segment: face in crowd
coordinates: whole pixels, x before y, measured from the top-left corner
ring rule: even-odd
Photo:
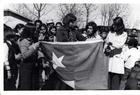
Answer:
[[[112,26],[113,31],[117,33],[118,34],[122,34],[125,28],[123,21],[124,20],[120,17],[115,17],[117,18],[113,19],[113,23]]]
[[[55,24],[57,25],[56,26],[57,30],[63,25],[61,24],[63,23],[59,22]]]
[[[14,29],[16,33],[17,33],[20,37],[24,29],[24,25],[19,23],[19,24],[16,25]]]
[[[50,31],[54,36],[56,33],[56,27],[51,27],[50,30]]]
[[[43,26],[41,26],[40,30],[41,31],[39,32],[44,34],[46,32],[46,28]]]
[[[91,36],[89,37],[94,36],[95,36],[95,34],[97,30],[97,26],[95,22],[92,21],[88,23],[87,24],[86,26],[87,36]]]
[[[76,26],[76,22],[75,21],[71,21],[69,24],[70,29],[71,28],[75,28],[73,27]]]
[[[24,27],[23,27],[19,29],[18,28],[18,33],[21,35],[24,29]]]
[[[43,23],[39,20],[36,20],[34,24],[35,24],[37,30],[38,29],[39,29],[42,24]]]
[[[41,24],[38,22],[36,24],[36,28],[39,28]]]
[[[77,19],[75,15],[71,13],[68,14],[64,17],[62,23],[63,21],[63,25],[68,27],[72,28],[76,25],[76,21]]]
[[[137,32],[137,30],[136,29],[132,29],[132,32],[131,32],[134,36]]]
[[[87,26],[87,35],[91,35],[93,30],[93,27],[91,26]]]

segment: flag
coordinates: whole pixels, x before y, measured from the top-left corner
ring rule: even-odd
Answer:
[[[41,47],[42,47],[46,57],[53,61],[53,66],[57,73],[62,77],[61,79],[67,83],[68,85],[71,80],[73,82],[73,86],[71,86],[75,89],[85,89],[89,90],[98,89],[108,89],[108,70],[107,59],[103,52],[103,43],[102,41],[86,42],[46,42],[42,41],[41,43]]]

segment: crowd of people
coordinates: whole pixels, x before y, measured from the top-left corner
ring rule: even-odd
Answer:
[[[30,22],[24,25],[19,23],[14,29],[8,28],[4,28],[4,47],[5,51],[4,68],[4,90],[73,90],[73,88],[66,84],[62,81],[59,75],[53,68],[53,64],[50,59],[46,58],[40,47],[40,41],[55,42],[67,42],[86,41],[103,40],[104,47],[103,50],[104,54],[108,57],[109,61],[108,72],[108,89],[111,90],[140,89],[140,50],[138,46],[138,41],[135,36],[130,37],[125,30],[125,26],[121,17],[117,17],[113,19],[113,23],[110,28],[105,27],[101,29],[94,21],[88,22],[84,28],[80,29],[76,24],[76,20],[77,20],[76,16],[70,13],[64,17],[62,22],[58,22],[55,24],[54,22],[50,23],[44,23],[40,20],[36,20],[34,23]]]

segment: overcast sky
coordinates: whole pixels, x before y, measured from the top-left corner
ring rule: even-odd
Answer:
[[[133,10],[131,14],[132,24],[133,27],[133,24],[136,24],[137,21],[137,25],[134,26],[138,27],[140,30],[140,4],[133,4],[131,5]]]
[[[129,23],[130,27],[128,28],[133,28],[134,27],[140,29],[140,4],[130,4],[130,7],[132,11],[129,17],[129,22],[130,24]],[[44,22],[49,22],[47,21],[53,20],[54,22],[58,21],[57,13],[58,11],[58,6],[56,5],[52,5],[54,6],[52,11],[50,11],[47,15],[42,18]],[[9,9],[14,10],[13,5],[9,4],[5,4],[4,9]],[[99,26],[100,24],[100,20],[98,19],[93,19]]]

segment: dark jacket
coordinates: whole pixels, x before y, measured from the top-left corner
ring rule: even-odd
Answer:
[[[129,90],[127,89],[132,90],[140,90],[140,61],[137,61],[135,65],[132,69],[130,75],[129,74],[128,79],[126,85],[126,89]]]
[[[18,75],[18,71],[17,62],[15,58],[16,51],[15,53],[16,50],[14,49],[17,49],[10,40],[11,44],[6,41],[6,43],[9,49],[8,54],[8,60],[10,68],[11,76],[10,80],[9,78],[8,80],[7,70],[5,66],[4,67],[4,90],[16,90],[16,85],[15,87],[17,77]]]
[[[8,57],[9,65],[11,69],[11,73],[15,75],[17,72],[17,63],[15,57],[16,51],[15,53],[16,50],[14,49],[16,49],[13,43],[12,44],[12,41],[10,45],[8,42],[6,42],[9,49],[8,53],[9,51]]]
[[[32,42],[33,44],[32,39],[28,38],[24,38],[26,39],[21,40],[20,44],[20,48],[23,59],[23,60],[20,65],[19,72],[19,90],[34,90],[38,89],[38,77],[39,79],[38,74],[38,69],[36,68],[37,56],[36,50],[32,48],[28,48],[32,45]]]
[[[58,42],[68,42],[81,41],[85,41],[86,39],[79,31],[75,31],[75,30],[68,27],[62,26],[61,28],[57,30],[56,34],[56,38]]]

